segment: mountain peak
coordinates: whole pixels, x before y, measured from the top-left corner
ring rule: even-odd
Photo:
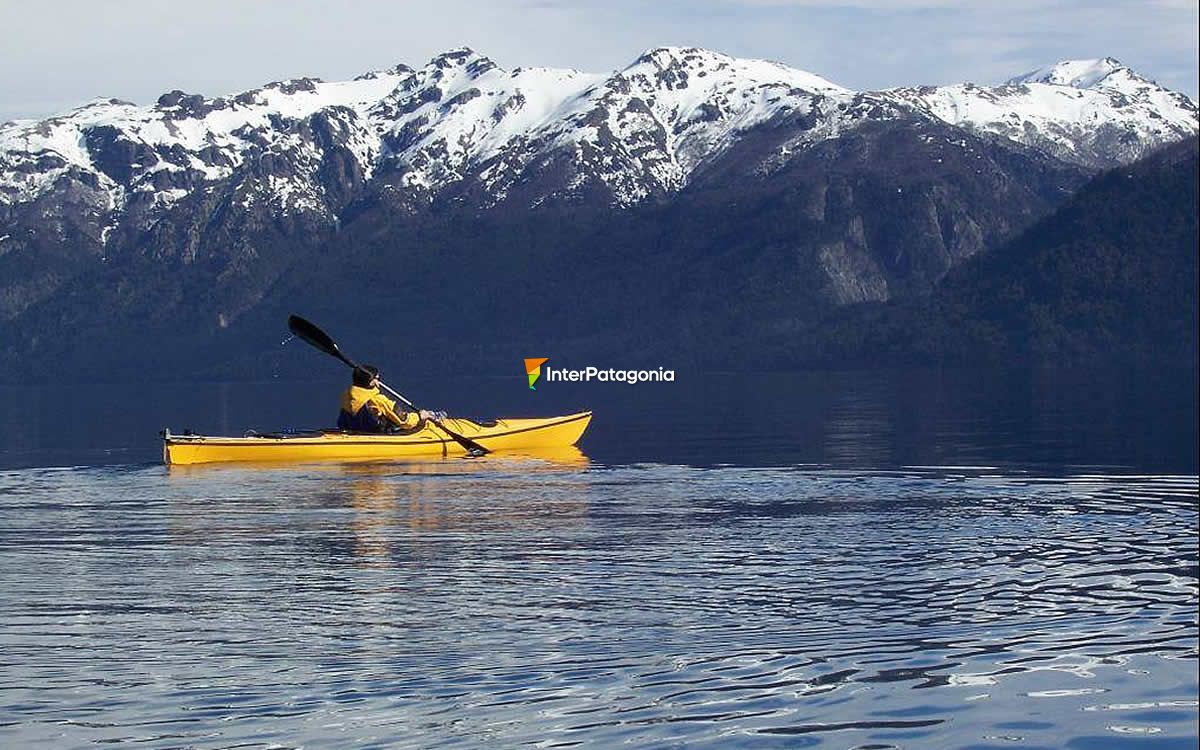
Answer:
[[[324,83],[322,79],[315,77],[300,77],[276,81],[266,84],[262,88],[266,90],[276,90],[284,94],[290,95],[300,92],[316,92],[318,84]]]
[[[647,50],[617,75],[648,75],[672,88],[686,88],[702,78],[707,82],[696,87],[706,90],[718,85],[745,85],[778,84],[811,91],[847,91],[844,88],[815,74],[774,61],[749,58],[737,58],[715,51],[694,47],[663,46]]]
[[[438,54],[431,59],[428,65],[442,68],[467,65],[476,60],[484,60],[488,59],[471,48],[467,46],[461,46],[459,47],[450,49]]]
[[[403,76],[414,72],[413,68],[403,63],[400,63],[390,68],[369,71],[358,76],[354,79],[355,81],[374,80],[386,75],[397,76]]]
[[[426,70],[432,70],[436,76],[453,69],[463,69],[470,77],[475,78],[499,67],[489,58],[476,52],[471,47],[461,46],[441,53],[430,60],[426,66]]]
[[[1069,86],[1080,89],[1091,89],[1102,88],[1107,81],[1117,73],[1124,73],[1123,78],[1145,81],[1128,67],[1112,56],[1096,59],[1064,60],[1009,79],[1008,84],[1041,83]]]
[[[662,67],[667,67],[684,62],[692,62],[710,60],[728,60],[733,59],[723,54],[695,47],[667,46],[661,46],[646,50],[632,63],[630,67],[641,64],[652,64]]]

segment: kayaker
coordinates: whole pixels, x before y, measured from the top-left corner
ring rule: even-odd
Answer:
[[[422,413],[406,412],[398,408],[395,402],[380,393],[378,386],[379,369],[372,365],[361,365],[353,370],[351,386],[343,393],[337,425],[339,429],[357,432],[382,433],[412,430],[419,427],[426,415]]]

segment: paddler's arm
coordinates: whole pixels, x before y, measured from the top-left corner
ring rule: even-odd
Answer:
[[[395,426],[406,429],[416,427],[420,420],[420,416],[412,412],[397,411],[395,402],[382,395],[377,395],[372,398],[370,402],[379,418],[386,421]]]

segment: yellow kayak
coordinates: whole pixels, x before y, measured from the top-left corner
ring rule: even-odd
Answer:
[[[236,437],[177,435],[163,430],[163,462],[170,465],[234,462],[297,462],[381,460],[426,456],[465,456],[466,450],[434,425],[426,423],[417,431],[407,434],[367,434],[328,430],[294,434],[285,433]],[[572,446],[578,441],[590,423],[592,413],[587,411],[560,417],[501,419],[486,424],[464,419],[448,419],[443,422],[448,428],[492,451],[537,451]]]

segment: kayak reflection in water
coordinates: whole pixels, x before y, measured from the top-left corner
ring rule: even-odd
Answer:
[[[415,432],[423,428],[425,420],[434,417],[432,413],[424,411],[416,412],[407,412],[397,407],[396,403],[380,393],[378,385],[380,372],[376,366],[363,364],[353,369],[352,384],[342,395],[340,412],[337,423],[338,428],[346,431],[372,433],[406,433]]]

